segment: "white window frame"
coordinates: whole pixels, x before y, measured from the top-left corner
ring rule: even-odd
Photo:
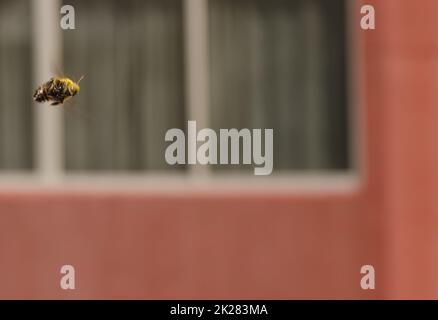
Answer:
[[[355,91],[349,102],[350,111],[350,148],[353,160],[352,169],[335,171],[305,172],[300,173],[293,171],[274,171],[274,175],[267,177],[256,177],[246,174],[229,174],[213,175],[209,166],[193,165],[185,174],[147,172],[143,174],[133,173],[91,173],[82,174],[66,172],[64,164],[64,123],[62,108],[46,108],[35,105],[35,125],[34,156],[36,165],[32,173],[0,173],[0,188],[8,191],[47,190],[89,192],[106,192],[112,190],[119,192],[156,192],[199,193],[212,191],[229,193],[235,191],[251,193],[258,192],[265,193],[336,193],[355,193],[363,187],[363,163],[359,163],[363,157],[356,146],[356,142],[362,142],[359,134],[356,108]],[[208,0],[183,0],[185,58],[186,104],[188,120],[196,120],[200,127],[209,127],[209,89]],[[40,0],[31,2],[33,42],[34,54],[33,59],[34,83],[41,83],[51,76],[53,65],[62,66],[62,30],[59,25],[61,0]],[[352,6],[347,0],[348,12],[352,12]],[[352,47],[356,47],[355,41],[349,41]],[[350,48],[351,53],[349,57],[356,53]],[[351,93],[355,88],[349,88]],[[348,65],[353,66],[351,60]],[[350,40],[355,40],[349,35]]]

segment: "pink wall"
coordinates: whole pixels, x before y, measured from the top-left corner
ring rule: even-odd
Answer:
[[[383,183],[385,192],[384,207],[383,213],[387,220],[385,235],[387,246],[386,254],[388,278],[391,284],[390,295],[401,298],[438,298],[438,113],[438,22],[437,18],[438,2],[433,0],[420,1],[382,1],[383,13],[381,17],[381,67],[383,95],[381,101],[385,130],[383,138],[384,150],[383,166],[385,174]]]

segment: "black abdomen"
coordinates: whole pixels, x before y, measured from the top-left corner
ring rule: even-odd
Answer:
[[[45,91],[43,87],[39,87],[35,92],[33,96],[35,101],[39,102],[43,102],[50,101],[51,97],[47,94],[46,89]]]

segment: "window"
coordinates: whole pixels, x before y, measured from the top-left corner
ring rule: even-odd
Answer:
[[[350,167],[348,145],[348,115],[346,81],[347,74],[345,4],[342,0],[329,1],[323,0],[270,0],[210,0],[211,120],[215,128],[274,128],[274,158],[276,170],[296,169],[300,170],[345,169]]]
[[[67,171],[82,170],[148,170],[179,169],[167,165],[164,159],[165,146],[164,135],[169,128],[184,128],[186,120],[185,115],[183,79],[183,37],[182,2],[177,0],[148,0],[110,1],[106,0],[80,1],[63,1],[75,7],[77,18],[76,22],[78,26],[76,30],[63,32],[65,69],[79,77],[83,72],[86,76],[81,84],[83,89],[77,99],[77,106],[72,106],[71,112],[65,112],[66,133],[65,137],[66,167]]]
[[[168,144],[163,139],[169,128],[185,129],[188,120],[196,120],[210,128],[274,128],[274,171],[345,171],[352,168],[350,146],[352,134],[349,130],[348,47],[346,32],[346,0],[141,0],[45,1],[34,6],[30,0],[0,0],[0,170],[32,169],[43,174],[111,173],[154,172],[196,174],[189,166],[168,166],[163,155]],[[35,79],[62,72],[76,80],[83,75],[80,94],[63,109],[39,105],[35,108],[31,100]],[[76,14],[76,30],[59,29],[60,7],[63,3],[74,6]],[[216,173],[245,170],[245,166],[213,166],[206,169]],[[42,30],[51,33],[44,36],[44,46],[38,43]]]

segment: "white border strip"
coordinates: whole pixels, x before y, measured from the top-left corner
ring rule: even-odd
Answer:
[[[42,185],[37,175],[21,175],[13,174],[9,177],[4,175],[0,176],[0,198],[2,193],[19,192],[58,192],[97,193],[114,192],[118,194],[137,194],[158,195],[175,194],[179,195],[202,194],[218,195],[222,194],[229,195],[262,194],[267,195],[318,195],[355,194],[361,191],[364,185],[358,174],[349,172],[329,174],[316,172],[312,174],[307,173],[295,174],[278,172],[275,176],[259,177],[240,174],[224,174],[213,178],[200,176],[160,174],[160,173],[144,175],[126,174],[85,174],[65,175],[61,183]]]

